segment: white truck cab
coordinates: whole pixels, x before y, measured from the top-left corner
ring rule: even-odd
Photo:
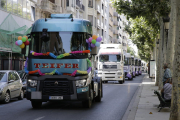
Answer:
[[[124,57],[122,50],[122,45],[118,44],[101,44],[100,47],[100,49],[96,58],[98,73],[98,77],[101,77],[103,82],[113,81],[117,81],[121,84],[124,83],[125,79],[125,76],[123,71],[124,61],[123,55]]]

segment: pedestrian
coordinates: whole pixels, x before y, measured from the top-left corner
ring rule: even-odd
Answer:
[[[168,68],[168,64],[166,62],[163,67],[165,69],[163,77],[163,85],[164,85],[170,81],[171,79],[172,78],[170,69]]]
[[[168,80],[170,81],[164,84],[166,85],[164,85],[162,90],[161,91],[162,98],[163,98],[167,101],[171,100],[172,88],[172,80]]]

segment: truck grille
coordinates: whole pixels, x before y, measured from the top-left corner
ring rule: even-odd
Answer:
[[[103,69],[117,69],[117,65],[103,65]]]
[[[62,81],[54,80],[46,80],[43,82],[43,86],[42,95],[55,96],[69,95],[73,94],[73,86],[72,81],[64,81],[60,80]]]

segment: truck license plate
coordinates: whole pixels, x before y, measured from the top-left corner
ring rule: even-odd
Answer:
[[[63,100],[63,96],[49,96],[49,99],[52,100]]]

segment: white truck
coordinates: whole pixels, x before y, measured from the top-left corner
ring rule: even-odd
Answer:
[[[117,81],[121,84],[125,82],[125,76],[123,70],[124,64],[123,60],[124,61],[122,49],[122,45],[118,44],[101,44],[100,47],[100,49],[97,56],[96,57],[97,66],[98,72],[98,77],[101,77],[102,81],[106,83],[109,81]]]

